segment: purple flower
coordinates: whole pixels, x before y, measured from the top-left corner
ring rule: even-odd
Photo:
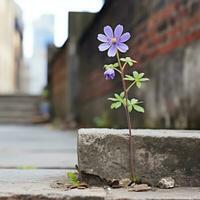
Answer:
[[[114,79],[115,75],[115,71],[112,69],[108,69],[104,72],[104,76],[106,80],[109,80]]]
[[[109,57],[113,57],[116,55],[117,51],[118,50],[123,53],[124,53],[129,49],[127,45],[123,43],[130,39],[130,33],[128,32],[122,34],[123,30],[123,26],[121,25],[117,25],[114,31],[114,34],[112,28],[109,26],[105,26],[104,29],[104,33],[106,34],[98,34],[98,35],[97,39],[103,43],[98,46],[100,47],[98,47],[100,51],[104,51],[108,50],[108,55]]]

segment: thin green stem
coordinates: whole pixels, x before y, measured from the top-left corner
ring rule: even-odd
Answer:
[[[124,68],[121,63],[119,55],[119,53],[117,50],[117,59],[121,72],[121,76],[122,84],[124,92],[126,103],[125,107],[124,105],[126,115],[127,123],[128,123],[129,135],[129,142],[130,158],[130,163],[131,173],[131,177],[133,178],[135,174],[135,154],[133,141],[131,127],[131,122],[130,115],[128,109],[128,93],[125,80],[124,79]]]
[[[134,87],[135,81],[131,84],[130,84],[126,90],[128,94],[129,91],[132,87],[133,85]]]
[[[121,76],[121,71],[115,68],[113,69],[116,70]]]
[[[127,62],[125,62],[122,67],[123,72],[127,64]]]

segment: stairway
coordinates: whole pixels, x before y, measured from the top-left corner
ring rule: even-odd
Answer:
[[[39,113],[38,108],[40,100],[40,97],[38,96],[22,95],[0,95],[0,124],[30,124],[33,122],[33,118],[37,116],[38,116]]]

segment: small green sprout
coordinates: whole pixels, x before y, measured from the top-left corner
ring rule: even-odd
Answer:
[[[68,180],[69,178],[70,184],[71,184],[75,186],[78,186],[80,183],[78,179],[78,174],[75,172],[68,172],[67,174]]]

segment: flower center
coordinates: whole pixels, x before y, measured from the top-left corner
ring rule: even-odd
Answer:
[[[117,41],[117,40],[114,36],[111,40],[111,41],[114,45]]]

